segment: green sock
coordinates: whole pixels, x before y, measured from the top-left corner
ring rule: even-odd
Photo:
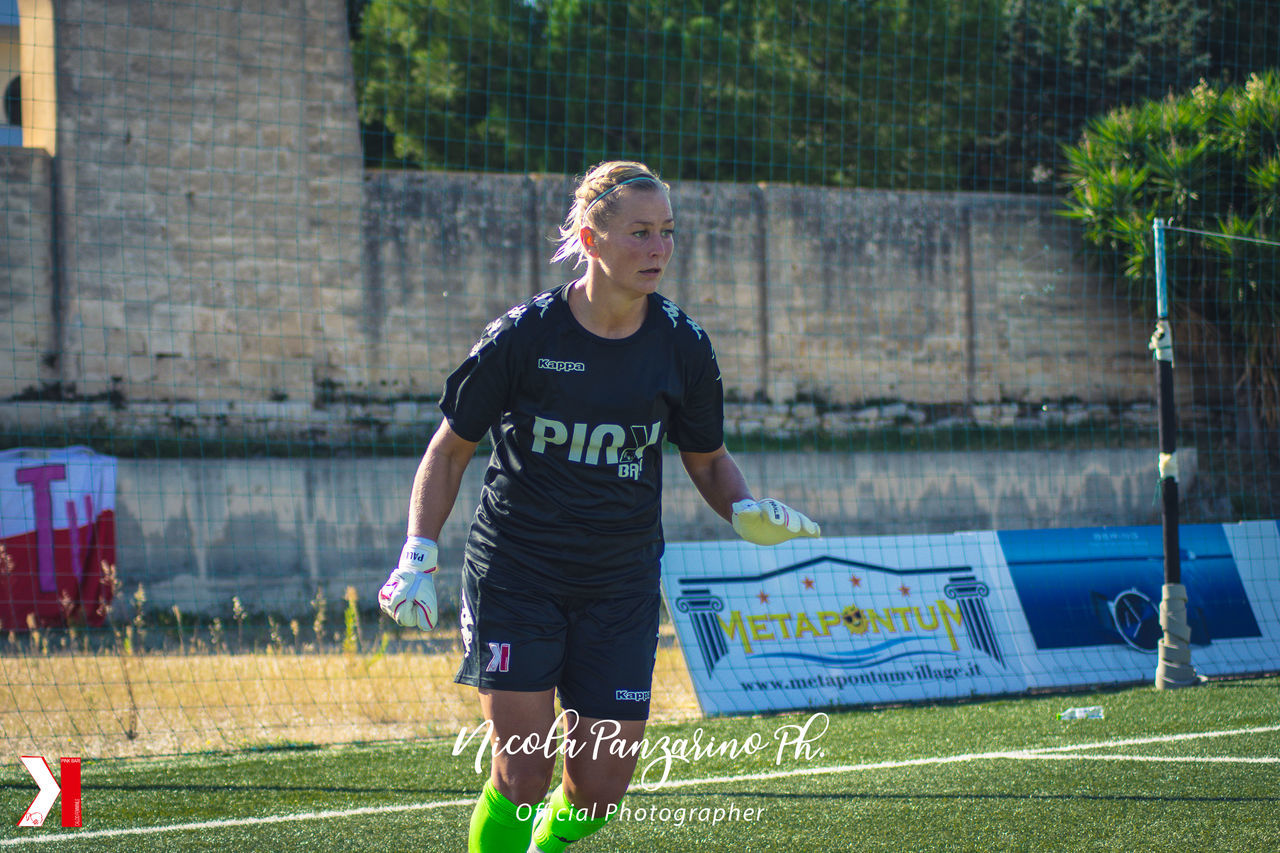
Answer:
[[[529,845],[532,828],[533,807],[528,808],[529,816],[522,821],[518,815],[524,812],[497,790],[490,779],[485,785],[471,816],[468,853],[524,853]]]
[[[611,812],[593,816],[591,810],[573,807],[561,786],[556,789],[547,805],[540,813],[533,830],[533,843],[536,847],[530,846],[529,851],[537,850],[541,853],[561,853],[572,843],[588,836],[600,829],[612,816]]]

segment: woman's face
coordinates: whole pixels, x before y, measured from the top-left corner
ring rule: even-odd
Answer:
[[[659,190],[636,187],[623,187],[616,191],[618,198],[609,219],[598,229],[591,229],[591,249],[607,279],[615,285],[639,295],[655,291],[671,258],[674,247],[674,225],[671,205],[666,193]]]

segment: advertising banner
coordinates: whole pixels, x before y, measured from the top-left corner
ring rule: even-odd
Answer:
[[[1162,636],[1159,618],[1164,572],[1159,526],[998,532],[1002,552],[1034,655],[1024,661],[1031,687],[1048,687],[1140,681],[1154,677],[1157,646]],[[1280,598],[1280,530],[1274,520],[1225,525],[1184,525],[1179,528],[1181,579],[1186,590],[1192,664],[1201,676],[1241,674],[1280,669],[1280,626],[1277,622],[1277,602]]]
[[[704,713],[713,715],[1015,693],[1035,689],[1151,680],[1155,670],[1163,571],[1159,527],[961,532],[941,535],[799,540],[769,549],[740,542],[672,543],[663,560],[663,590]],[[1200,525],[1183,527],[1183,580],[1188,592],[1194,664],[1205,675],[1264,671],[1280,666],[1280,634],[1275,605],[1280,595],[1280,528],[1271,521],[1232,525]]]
[[[18,449],[0,452],[0,631],[19,631],[74,622],[95,626],[103,624],[112,597],[116,558],[114,517],[115,509],[116,459],[77,447],[53,450]]]
[[[1002,590],[998,540],[993,533],[951,535],[801,540],[767,549],[741,542],[675,544],[668,546],[663,569],[664,591],[704,713],[720,714],[1015,692],[1026,688],[1023,672],[1011,656],[1016,650]]]

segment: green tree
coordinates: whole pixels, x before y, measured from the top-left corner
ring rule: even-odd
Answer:
[[[809,145],[824,165],[822,182],[834,185],[949,190],[958,188],[973,169],[974,135],[988,132],[1003,103],[1005,71],[996,54],[1005,0],[867,0],[859,3],[813,3],[824,10],[808,30],[792,26],[793,38],[807,33],[809,40],[798,47],[802,54],[809,56],[834,94],[817,123],[802,115],[801,120],[820,129]]]
[[[1079,144],[1066,148],[1067,215],[1082,223],[1086,242],[1103,250],[1103,257],[1118,269],[1134,303],[1149,314],[1154,303],[1154,259],[1152,225],[1154,217],[1170,218],[1179,228],[1230,235],[1233,239],[1180,230],[1170,232],[1166,253],[1171,299],[1179,315],[1226,344],[1226,350],[1238,354],[1237,372],[1249,415],[1255,414],[1271,428],[1280,427],[1280,255],[1277,216],[1280,212],[1280,72],[1255,75],[1245,85],[1218,90],[1204,82],[1185,94],[1117,109],[1089,122]]]
[[[572,172],[605,157],[642,158],[672,178],[952,189],[967,166],[958,154],[973,118],[996,114],[999,87],[972,79],[997,67],[994,54],[1003,0],[866,0],[857,4],[841,0],[608,0],[350,0],[362,3],[354,52],[361,117],[367,128],[383,125],[393,137],[395,159],[428,168]]]
[[[761,3],[667,2],[660,0],[632,0],[610,3],[555,0],[549,4],[546,37],[546,89],[532,93],[534,101],[547,106],[542,115],[546,167],[551,171],[576,172],[589,162],[614,156],[648,160],[669,177],[710,180],[769,179],[779,177],[769,169],[785,162],[789,140],[778,126],[786,123],[790,111],[780,93],[788,91],[787,80],[804,78],[806,58],[784,53],[772,33],[777,17]]]
[[[814,11],[779,2],[703,2],[544,0],[493,0],[481,4],[460,0],[370,0],[362,11],[354,54],[362,122],[384,124],[393,136],[396,157],[429,168],[487,168],[575,173],[594,160],[625,157],[649,159],[668,176],[714,180],[794,179],[803,158],[793,155],[810,145],[807,116],[833,113],[832,91],[809,56],[790,37],[796,19]],[[811,180],[816,171],[798,170]]]
[[[1224,12],[1220,0],[1090,0],[1009,0],[1000,50],[1009,74],[1008,102],[993,134],[978,143],[988,154],[991,166],[975,180],[975,186],[1046,192],[1056,189],[1053,180],[1061,165],[1061,145],[1077,140],[1087,118],[1116,107],[1190,88],[1203,78],[1218,79],[1219,71],[1209,47],[1213,25]]]
[[[1246,79],[1249,72],[1280,64],[1280,4],[1270,0],[706,0],[347,0],[356,36],[353,49],[366,153],[371,165],[573,173],[602,158],[625,157],[648,160],[670,178],[924,189],[1051,190],[1062,162],[1061,146],[1077,139],[1089,115],[1190,87],[1203,77],[1215,86]]]
[[[502,171],[521,169],[526,99],[539,25],[537,6],[518,0],[373,0],[364,6],[359,25],[360,36],[353,49],[361,121],[367,124],[382,123],[394,137],[393,152],[398,160],[424,167]]]

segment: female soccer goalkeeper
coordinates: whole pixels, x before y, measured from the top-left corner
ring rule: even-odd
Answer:
[[[817,524],[774,500],[754,500],[741,472],[723,444],[721,375],[707,333],[678,307],[655,291],[674,252],[674,225],[668,186],[641,162],[605,162],[586,173],[577,187],[554,260],[574,259],[587,265],[584,276],[514,307],[489,325],[462,365],[448,378],[440,405],[445,417],[420,462],[410,496],[408,535],[399,564],[379,593],[381,607],[401,625],[429,629],[436,625],[436,539],[457,497],[461,475],[487,431],[494,447],[465,549],[461,606],[464,659],[455,680],[478,687],[481,710],[498,745],[542,743],[556,722],[555,693],[558,689],[569,741],[538,750],[499,748],[470,822],[470,850],[482,853],[553,853],[601,828],[628,788],[638,756],[623,746],[641,741],[647,720],[659,616],[661,441],[678,446],[683,466],[706,502],[746,540],[765,545],[819,533]],[[540,806],[550,786],[557,753],[565,754],[562,781],[546,806]],[[615,742],[594,750],[602,733]]]

